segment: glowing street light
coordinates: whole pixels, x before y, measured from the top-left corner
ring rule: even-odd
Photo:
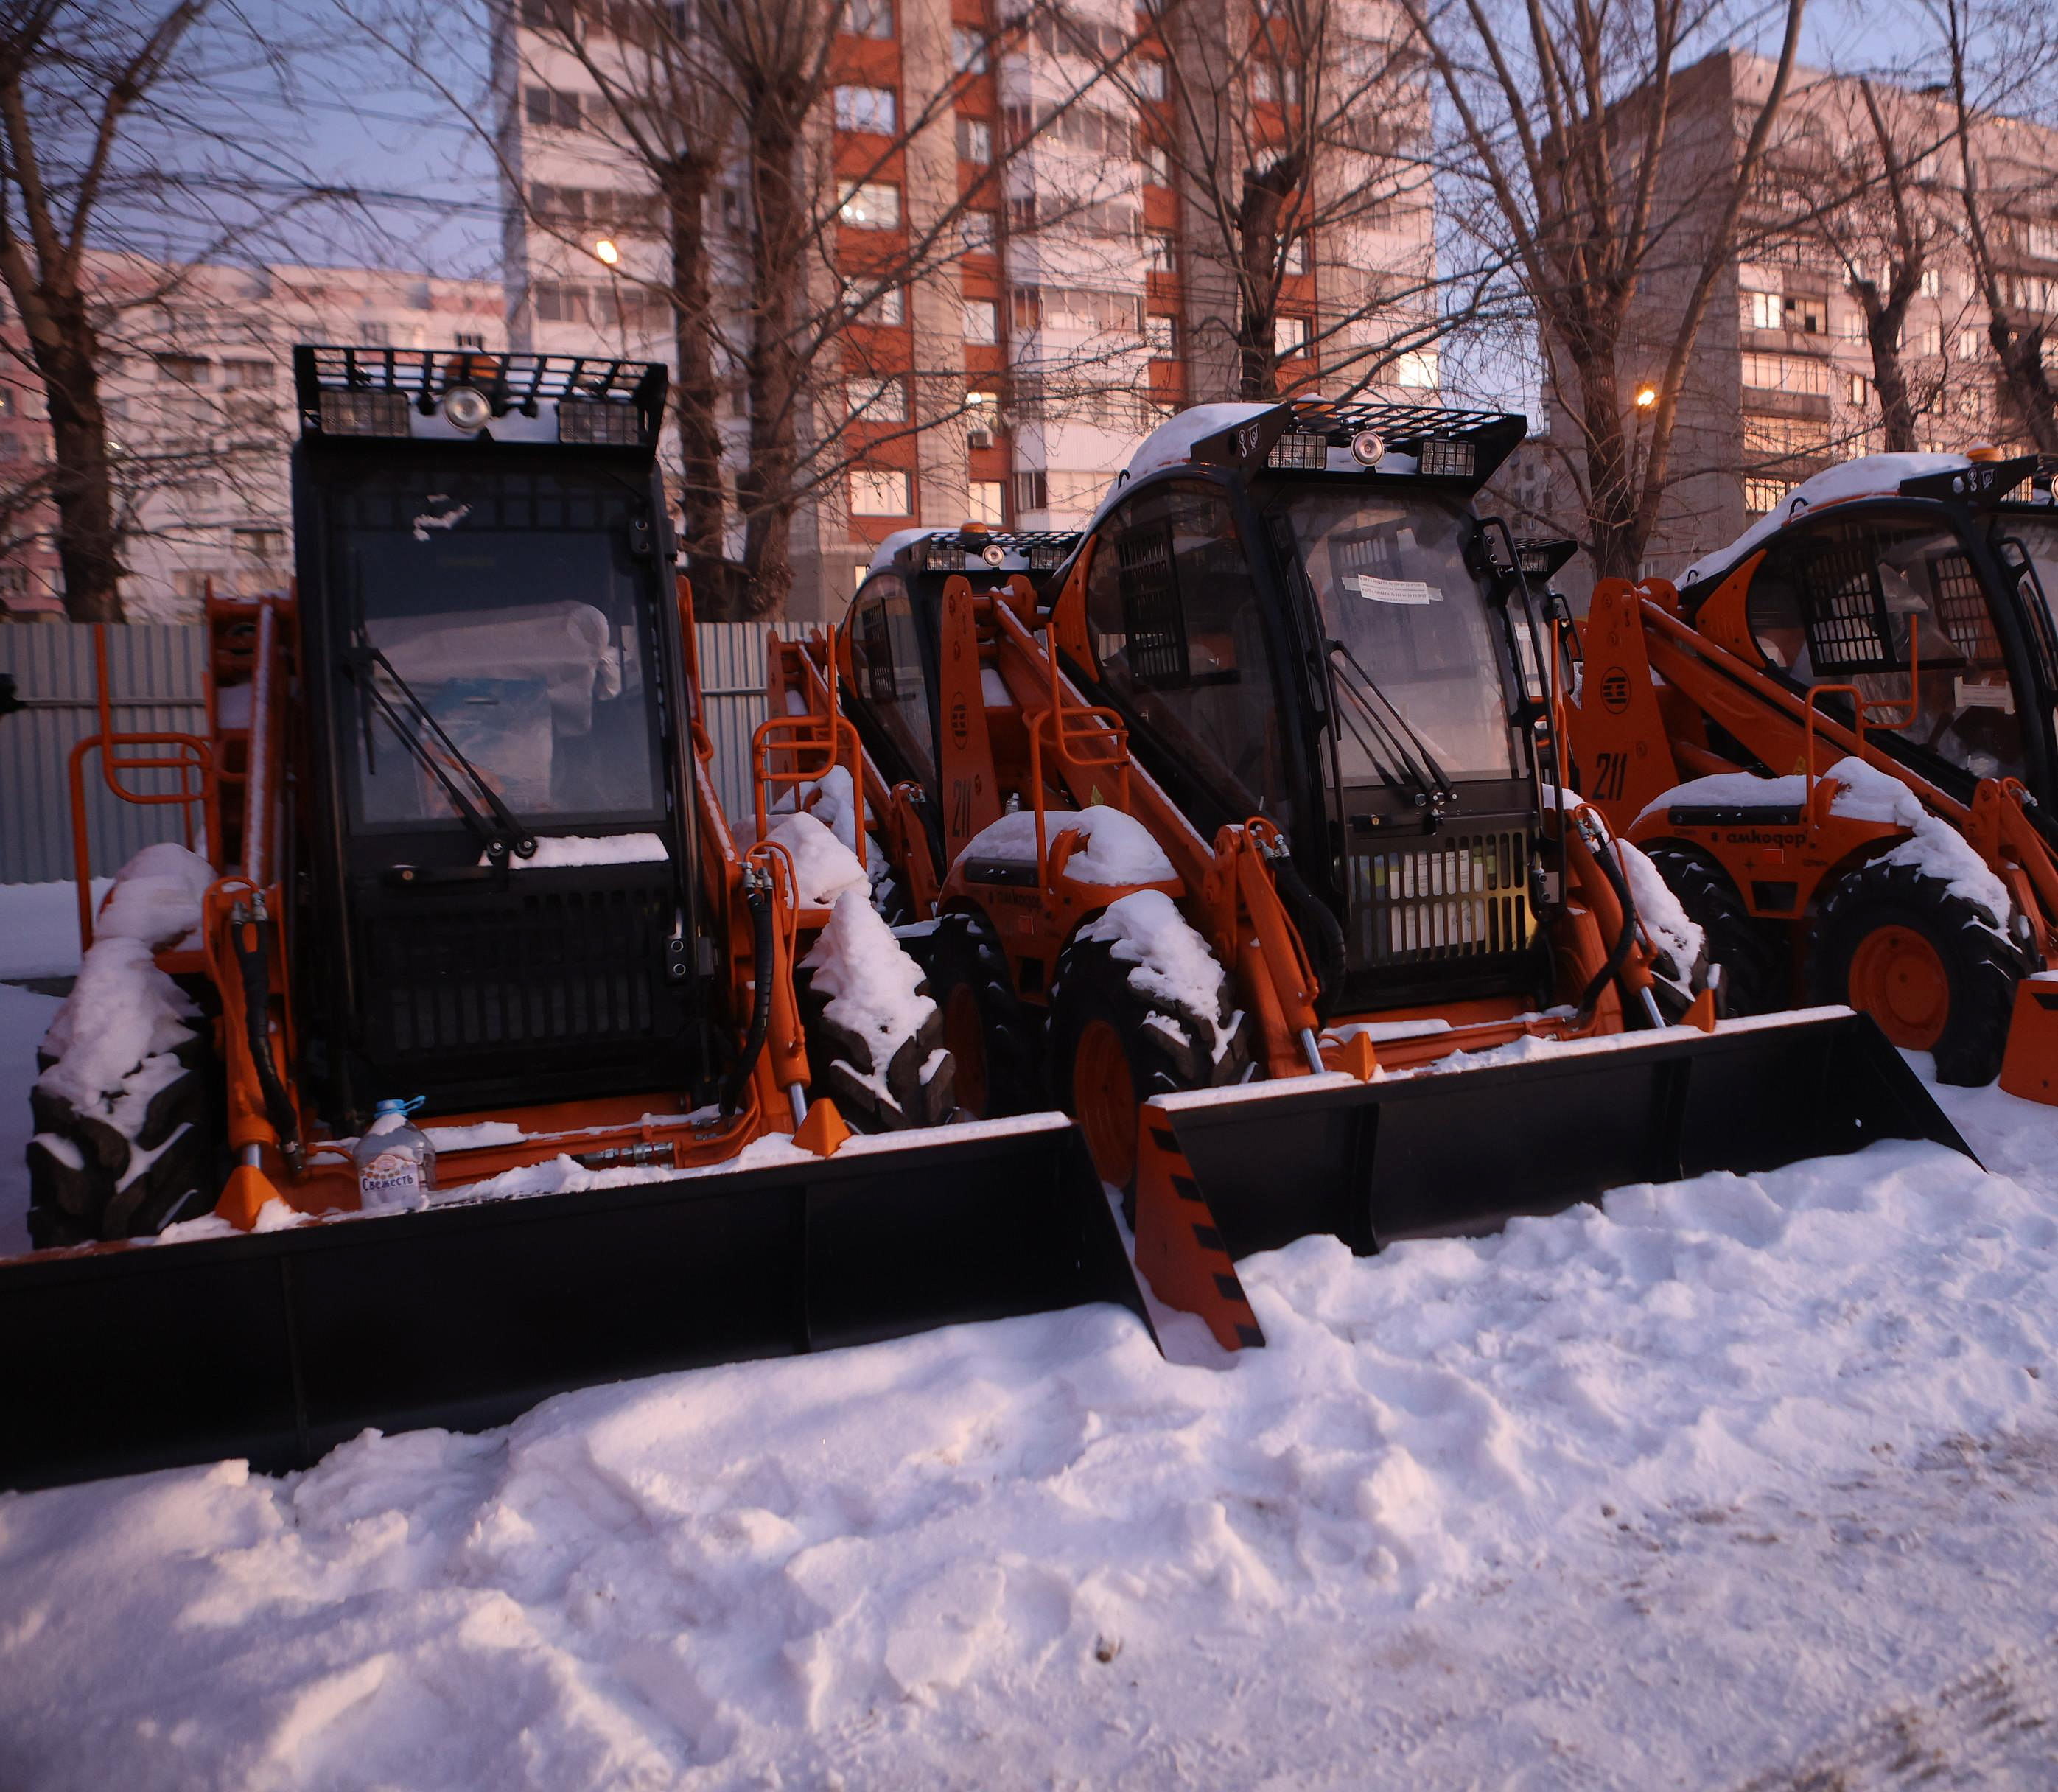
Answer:
[[[1655,404],[1659,395],[1655,387],[1647,384],[1639,387],[1635,394],[1635,403],[1639,409],[1649,409]]]
[[[592,254],[603,264],[611,267],[618,263],[621,256],[618,248],[612,240],[604,237],[595,241],[592,246]]]

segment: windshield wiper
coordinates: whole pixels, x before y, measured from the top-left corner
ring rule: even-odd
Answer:
[[[534,831],[514,815],[482,772],[467,757],[380,649],[360,638],[360,644],[344,658],[347,669],[420,765],[436,780],[466,824],[480,837],[490,860],[501,863],[510,855],[526,859],[538,850]],[[492,820],[480,812],[455,784],[422,733],[426,726],[451,761],[463,771]],[[415,719],[411,723],[383,689],[371,669],[382,670],[405,701]],[[369,716],[365,718],[368,763],[371,749]]]
[[[1332,638],[1328,646],[1333,667],[1341,662],[1353,676],[1338,679],[1338,685],[1351,700],[1365,722],[1385,745],[1385,753],[1376,751],[1349,711],[1339,707],[1339,719],[1349,728],[1369,759],[1392,786],[1400,782],[1392,775],[1390,763],[1396,761],[1419,793],[1419,800],[1436,814],[1456,800],[1456,792],[1424,739],[1356,658],[1345,642]]]

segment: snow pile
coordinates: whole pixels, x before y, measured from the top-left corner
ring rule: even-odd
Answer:
[[[1169,1001],[1206,1020],[1214,1032],[1211,1059],[1219,1064],[1234,1035],[1234,1024],[1222,1025],[1225,973],[1206,940],[1186,922],[1168,894],[1146,889],[1119,898],[1080,932],[1079,938],[1110,943],[1113,958],[1132,967],[1127,977],[1131,987],[1146,996]]]
[[[1047,809],[1044,813],[1046,848],[1054,848],[1060,836],[1071,831],[1081,836],[1081,843],[1063,868],[1063,874],[1080,883],[1104,887],[1173,880],[1178,874],[1156,840],[1142,824],[1122,811],[1097,804],[1080,811]],[[959,862],[983,859],[1012,862],[1033,862],[1035,848],[1035,817],[1033,809],[1025,809],[1006,813],[973,836],[959,855]]]
[[[1803,807],[1806,802],[1808,780],[1800,773],[1766,777],[1741,771],[1708,776],[1688,781],[1665,792],[1643,809],[1636,817],[1638,824],[1653,815],[1676,807],[1701,808]]]
[[[158,968],[145,940],[116,936],[97,939],[84,959],[74,991],[58,1010],[43,1042],[44,1052],[56,1060],[37,1080],[37,1091],[67,1103],[78,1115],[100,1121],[133,1141],[147,1115],[151,1099],[181,1074],[177,1050],[196,1036],[189,1024],[198,1011],[168,975]]]
[[[485,1787],[1367,1785],[1389,1758],[1421,1785],[1733,1786],[1845,1728],[1925,1672],[1937,1686],[1992,1649],[2049,1629],[2051,1367],[2058,1333],[2058,1204],[1930,1145],[1897,1144],[1770,1174],[1641,1188],[1495,1238],[1408,1243],[1369,1261],[1315,1238],[1242,1266],[1269,1345],[1213,1368],[1166,1363],[1129,1315],[1106,1307],[958,1329],[864,1349],[677,1374],[561,1396],[499,1434],[361,1436],[305,1475],[268,1480],[232,1464],[24,1496],[0,1505],[0,1743],[10,1782],[43,1789],[339,1784]]]
[[[1904,479],[1941,472],[1966,470],[1973,464],[1966,456],[1953,454],[1905,452],[1862,456],[1838,464],[1802,482],[1785,499],[1726,547],[1701,558],[1686,569],[1679,582],[1688,586],[1734,566],[1752,551],[1763,545],[1786,523],[1808,510],[1844,499],[1897,493]]]
[[[1651,860],[1633,844],[1619,838],[1615,842],[1629,886],[1638,918],[1653,947],[1671,958],[1676,981],[1687,983],[1706,948],[1704,932],[1688,916]]]
[[[868,892],[871,884],[868,872],[855,853],[810,813],[791,813],[784,816],[769,828],[765,839],[786,848],[793,860],[800,903],[804,906],[828,907],[845,891]]]
[[[602,836],[559,836],[538,837],[534,855],[525,860],[511,856],[507,861],[512,869],[602,866],[614,864],[666,861],[669,856],[663,840],[658,836],[646,832]],[[494,862],[483,852],[478,863],[483,867]]]
[[[812,988],[829,998],[824,1012],[828,1021],[864,1040],[870,1053],[869,1066],[852,1064],[848,1067],[883,1099],[897,1107],[887,1087],[886,1071],[897,1054],[937,1011],[935,1000],[920,991],[924,973],[862,892],[848,889],[836,900],[828,923],[801,964],[812,975]]]
[[[181,845],[166,841],[144,848],[122,866],[94,924],[95,937],[118,936],[140,941],[157,950],[177,945],[200,929],[204,897],[217,875],[208,860]]]
[[[810,814],[855,855],[856,849],[858,806],[853,780],[848,769],[840,764],[832,766],[821,779],[794,785],[774,804],[773,814],[783,815],[797,812]]]

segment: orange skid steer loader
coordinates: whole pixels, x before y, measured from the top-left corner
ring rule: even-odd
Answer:
[[[211,602],[206,733],[145,737],[113,728],[103,669],[101,730],[74,758],[80,891],[89,888],[81,781],[87,756],[117,794],[177,805],[189,844],[149,848],[81,924],[88,948],[77,987],[46,1042],[30,1158],[33,1254],[0,1265],[0,1355],[17,1366],[0,1431],[0,1487],[24,1487],[237,1454],[267,1469],[302,1464],[366,1427],[495,1424],[556,1390],[650,1371],[892,1337],[942,1324],[1110,1300],[1144,1311],[1083,1141],[1061,1116],[854,1138],[814,1068],[851,1047],[818,1035],[794,989],[802,868],[785,844],[739,844],[714,794],[684,582],[675,586],[655,449],[664,412],[663,368],[570,356],[299,348],[296,596]],[[381,1100],[419,1097],[435,1155],[436,1191],[417,1211],[361,1202],[350,1148]]]
[[[1167,1302],[1201,1313],[1228,1346],[1257,1341],[1233,1260],[1319,1231],[1360,1249],[1555,1210],[1627,1182],[1774,1166],[1893,1136],[1964,1144],[1869,1019],[1842,1013],[1717,1027],[1688,927],[1638,855],[1619,848],[1596,812],[1562,793],[1555,665],[1525,564],[1548,562],[1473,514],[1470,499],[1524,433],[1517,416],[1299,402],[1199,407],[1154,434],[1093,523],[1043,579],[1020,562],[1044,540],[950,530],[889,543],[836,638],[773,646],[774,707],[840,739],[889,821],[880,829],[956,1063],[961,1099],[998,1113],[1055,1101],[1079,1118],[1102,1177],[1128,1193],[1138,1265]]]
[[[1762,1013],[1802,1001],[1845,1003],[1873,1016],[1895,1046],[1933,1052],[1939,1079],[2058,1102],[2058,642],[2049,598],[2058,576],[2058,517],[2048,460],[1892,454],[1853,460],[1804,483],[1737,542],[1690,567],[1683,582],[1603,581],[1583,629],[1583,677],[1567,713],[1583,789],[1625,836],[1644,847],[1724,965],[1730,1011]]]

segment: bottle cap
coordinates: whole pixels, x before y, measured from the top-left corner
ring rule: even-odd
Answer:
[[[417,1112],[425,1103],[425,1097],[417,1096],[411,1098],[388,1098],[378,1099],[375,1104],[375,1115],[382,1115],[391,1113],[406,1115]]]

